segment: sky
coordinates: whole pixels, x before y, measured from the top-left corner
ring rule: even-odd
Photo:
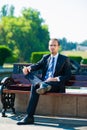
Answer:
[[[40,12],[41,16],[45,21],[45,22],[48,26],[49,31],[50,33],[50,37],[53,38],[61,38],[65,37],[67,40],[68,41],[76,42],[80,43],[87,39],[87,0],[0,0],[0,9],[1,11],[1,7],[6,4],[10,5],[14,5],[15,7],[15,15],[17,16],[21,14],[21,9],[22,11],[23,7],[29,8],[30,7],[34,9],[35,9]]]

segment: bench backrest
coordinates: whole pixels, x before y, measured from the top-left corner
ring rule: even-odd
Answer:
[[[75,87],[73,86],[78,87],[87,87],[87,75],[72,75],[70,80],[67,82],[66,83],[67,86],[72,86]]]
[[[22,89],[24,89],[23,86],[26,87],[30,87],[31,83],[30,85],[29,79],[28,81],[24,76],[23,72],[22,71],[23,66],[28,66],[31,64],[16,64],[18,63],[14,64],[13,69],[12,78],[13,78],[15,82],[15,87],[14,85],[12,86],[16,88],[16,86],[19,87],[19,86],[23,88]],[[69,87],[74,87],[72,88],[76,87],[75,88],[83,87],[87,87],[87,75],[72,75],[70,80],[67,82],[66,81],[66,86]],[[22,88],[18,88],[20,89]]]

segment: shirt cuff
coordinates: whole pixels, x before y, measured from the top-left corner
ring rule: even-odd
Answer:
[[[56,77],[57,81],[60,82],[60,78],[58,77]]]

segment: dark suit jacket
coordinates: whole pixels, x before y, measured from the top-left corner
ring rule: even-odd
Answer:
[[[70,79],[71,74],[71,70],[69,58],[63,55],[59,54],[58,57],[55,69],[54,76],[54,77],[58,77],[59,75],[60,82],[56,82],[58,86],[63,86],[61,87],[60,88],[63,93],[65,90],[65,82]],[[50,54],[46,55],[43,56],[43,57],[38,63],[31,65],[31,71],[35,71],[41,69],[42,71],[42,79],[44,79],[44,78],[46,74],[46,73],[49,63],[51,56],[50,58]]]

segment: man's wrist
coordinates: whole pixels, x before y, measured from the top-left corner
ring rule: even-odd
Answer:
[[[58,77],[56,77],[56,79],[59,83],[60,82],[60,78]]]
[[[31,66],[28,66],[27,68],[30,73],[31,70]]]

